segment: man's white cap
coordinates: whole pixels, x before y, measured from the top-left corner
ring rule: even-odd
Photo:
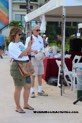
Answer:
[[[37,25],[32,26],[32,30],[39,28],[40,28],[40,26],[36,24]]]

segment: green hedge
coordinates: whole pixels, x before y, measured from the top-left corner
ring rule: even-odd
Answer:
[[[8,49],[9,41],[8,42],[8,37],[5,37],[6,49]]]

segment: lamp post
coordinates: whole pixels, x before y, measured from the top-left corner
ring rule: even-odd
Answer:
[[[27,15],[30,11],[30,0],[26,0],[26,13]],[[27,37],[27,33],[30,32],[30,23],[28,22],[26,22],[26,35]]]
[[[30,0],[26,0],[26,9],[27,15],[30,11]]]

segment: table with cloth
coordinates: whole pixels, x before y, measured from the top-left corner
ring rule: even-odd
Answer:
[[[58,67],[56,63],[56,60],[62,60],[59,58],[45,58],[44,61],[44,75],[41,77],[46,81],[51,77],[57,77],[58,75]],[[65,58],[65,62],[68,68],[68,70],[72,70],[72,59],[70,58]]]

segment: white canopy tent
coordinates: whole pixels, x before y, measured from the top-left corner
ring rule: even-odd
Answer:
[[[45,4],[41,7],[26,15],[25,17],[25,21],[28,22],[44,14],[47,16],[51,15],[49,16],[52,17],[61,17],[62,11],[62,6],[66,7],[65,8],[66,14],[66,19],[67,19],[71,17],[77,19],[79,22],[78,18],[81,18],[82,20],[82,0],[67,0],[69,1],[65,0],[50,0],[49,2]]]
[[[79,22],[78,27],[77,37],[80,37],[81,36],[80,31],[81,28],[82,30],[82,23],[80,23]]]
[[[78,25],[78,29],[82,28],[82,23],[79,23]]]
[[[57,18],[55,17],[61,18],[62,22],[62,57],[61,62],[62,60],[62,64],[61,68],[63,74],[65,72],[63,72],[64,70],[64,65],[63,67],[64,63],[64,55],[65,51],[64,49],[65,45],[64,47],[65,43],[65,21],[70,18],[74,18],[77,19],[78,23],[80,18],[81,22],[82,20],[82,0],[67,0],[69,1],[65,0],[50,0],[50,1],[41,7],[30,13],[25,16],[25,21],[28,22],[42,15],[44,15],[53,17]],[[62,96],[62,92],[61,90],[61,94]]]

